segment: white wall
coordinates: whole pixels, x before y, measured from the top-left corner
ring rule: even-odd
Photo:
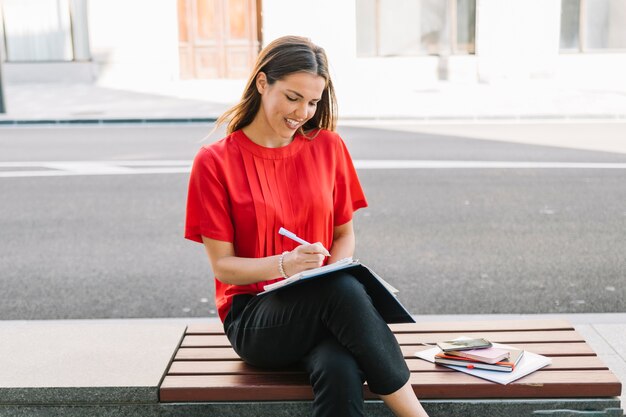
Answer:
[[[476,47],[478,62],[479,80],[486,82],[505,80],[525,80],[533,78],[550,78],[554,76],[559,50],[560,22],[560,0],[534,0],[514,1],[492,0],[477,0]]]
[[[176,0],[89,0],[88,7],[89,31],[92,55],[97,68],[99,84],[118,87],[133,86],[150,83],[171,81],[178,78],[178,37]]]
[[[331,74],[337,91],[340,113],[381,116],[383,109],[382,105],[405,91],[428,88],[437,78],[439,59],[434,57],[362,58],[356,56],[356,1],[319,0],[314,2],[306,0],[291,0],[288,8],[283,1],[265,0],[263,4],[263,39],[265,45],[275,38],[286,35],[295,35],[306,36],[326,50],[330,62]],[[298,11],[294,16],[293,9]],[[391,108],[388,104],[383,108]]]
[[[262,5],[263,19],[262,25],[264,46],[276,38],[287,35],[297,35],[307,37],[325,49],[330,61],[331,69],[335,78],[340,82],[339,77],[345,76],[346,68],[353,66],[356,52],[356,34],[353,1],[317,0],[319,1],[295,0],[287,2],[271,0],[265,0]]]
[[[623,77],[626,73],[626,53],[590,53],[588,54],[563,54],[559,56],[557,61],[555,81],[566,85],[574,85],[584,88],[604,89],[607,92],[620,92],[622,95],[626,90],[626,82]]]

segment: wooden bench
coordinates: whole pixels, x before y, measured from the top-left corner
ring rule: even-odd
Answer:
[[[621,383],[570,324],[562,320],[508,320],[504,321],[486,321],[398,324],[390,325],[400,344],[411,373],[411,382],[414,390],[431,416],[501,416],[505,417],[539,415],[567,416],[586,411],[584,415],[623,416],[618,397],[621,393]],[[190,325],[160,386],[160,402],[167,403],[186,404],[189,415],[218,415],[222,416],[267,415],[309,416],[312,393],[307,376],[298,368],[271,371],[258,369],[245,364],[231,348],[220,324]],[[462,336],[481,337],[551,357],[552,365],[507,385],[500,385],[429,363],[415,357],[415,352],[429,347],[422,345]],[[392,415],[364,384],[367,415]]]

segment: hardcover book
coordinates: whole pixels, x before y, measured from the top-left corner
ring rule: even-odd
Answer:
[[[524,353],[524,350],[515,349],[511,349],[510,354],[510,360],[502,361],[495,363],[486,363],[468,358],[449,355],[449,352],[443,352],[435,355],[435,363],[442,365],[450,365],[464,367],[471,369],[484,369],[505,372],[512,372],[521,359]]]
[[[491,347],[491,348],[474,349],[470,350],[458,351],[445,351],[446,354],[450,356],[465,358],[485,363],[491,364],[499,362],[509,358],[510,354],[510,350],[495,348]]]

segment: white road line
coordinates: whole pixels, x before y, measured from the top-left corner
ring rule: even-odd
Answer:
[[[0,178],[33,177],[66,176],[120,175],[155,174],[167,174],[190,173],[191,161],[185,160],[147,160],[143,161],[131,160],[127,161],[67,161],[15,162],[0,162]],[[10,168],[41,168],[30,170],[10,170]]]
[[[102,161],[94,160],[92,161],[21,161],[15,162],[11,161],[7,162],[0,162],[0,168],[23,167],[44,167],[50,164],[65,164],[70,165],[74,164],[78,165],[83,164],[103,164],[119,166],[190,166],[192,161],[186,160],[118,160]]]
[[[172,174],[189,173],[191,168],[191,161],[183,160],[149,160],[141,161],[133,160],[131,161],[76,161],[0,162],[0,178],[37,177],[68,176],[119,175],[158,174]],[[626,169],[626,163],[557,162],[497,161],[456,161],[434,160],[354,160],[355,167],[362,170],[371,169],[533,169]]]
[[[150,174],[185,174],[190,172],[190,167],[170,167],[168,168],[155,168],[139,169],[117,170],[94,171],[90,170],[80,171],[41,170],[25,171],[0,171],[0,178],[33,177],[47,177],[70,176],[85,176],[108,175],[127,175]]]
[[[449,161],[443,160],[354,160],[355,168],[364,169],[626,169],[626,163],[598,163],[576,162],[540,162],[508,161],[457,161],[453,160]]]

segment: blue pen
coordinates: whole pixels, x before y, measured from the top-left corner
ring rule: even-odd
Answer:
[[[306,245],[310,245],[312,244],[299,237],[295,234],[282,227],[281,227],[278,232],[279,234],[289,238],[301,244]],[[329,254],[327,250],[325,256],[330,256],[330,252]]]

